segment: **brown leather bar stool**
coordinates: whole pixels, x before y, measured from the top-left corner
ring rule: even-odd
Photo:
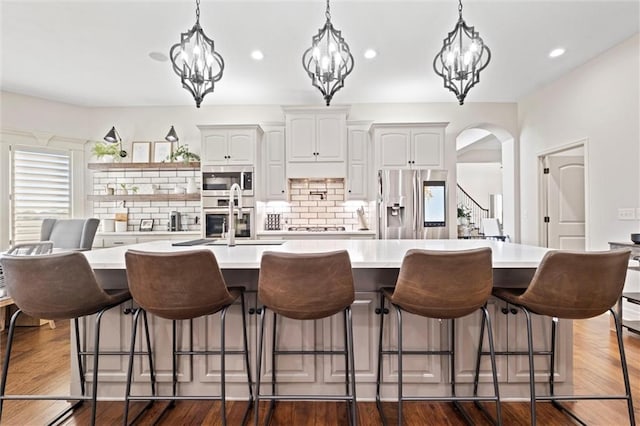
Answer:
[[[227,355],[243,355],[246,367],[249,398],[243,420],[245,424],[253,402],[253,394],[249,361],[244,287],[227,287],[214,254],[207,250],[188,251],[176,253],[156,253],[128,250],[125,254],[128,283],[133,299],[139,307],[134,314],[131,341],[131,354],[135,348],[135,340],[138,318],[141,312],[148,312],[161,318],[172,320],[172,396],[131,396],[131,387],[133,364],[131,357],[129,362],[125,401],[124,424],[128,423],[129,400],[167,400],[172,401],[155,421],[159,421],[166,410],[179,400],[221,400],[222,423],[226,425],[226,397],[225,364]],[[177,360],[180,355],[220,355],[221,383],[219,396],[178,396],[178,383]],[[221,333],[219,350],[183,350],[177,347],[177,320],[190,320],[190,333],[194,332],[192,319],[220,312],[220,329]],[[227,350],[225,346],[226,320],[227,311],[239,298],[241,303],[244,350]]]
[[[132,298],[128,290],[104,291],[97,282],[94,273],[83,254],[79,252],[65,252],[65,253],[30,256],[21,256],[5,255],[0,259],[6,284],[10,295],[19,309],[12,316],[8,332],[7,345],[0,387],[0,419],[2,414],[2,404],[4,400],[77,400],[77,402],[66,409],[55,418],[52,423],[59,421],[85,401],[89,400],[92,404],[91,425],[95,424],[99,363],[99,355],[125,355],[130,353],[114,351],[99,352],[100,325],[103,314],[108,310]],[[82,395],[5,395],[7,377],[16,323],[21,312],[39,318],[48,318],[54,320],[74,319],[76,354]],[[86,351],[86,345],[81,345],[79,326],[79,317],[96,314],[94,329],[94,346],[92,351]],[[90,354],[93,358],[92,393],[87,396],[85,392],[85,372],[86,358]],[[152,355],[145,353],[152,366]]]
[[[314,400],[347,401],[349,423],[353,426],[357,424],[357,414],[351,307],[355,297],[350,258],[346,250],[332,252],[293,254],[295,253],[263,252],[259,276],[258,297],[261,304],[257,364],[255,424],[258,425],[259,409],[259,400],[271,400],[265,424],[269,424],[277,400]],[[345,355],[345,395],[278,395],[276,387],[276,356],[288,355]],[[342,312],[344,320],[344,350],[278,350],[277,345],[277,315],[296,320],[316,320],[329,317]],[[271,355],[271,395],[262,395],[260,389],[265,316],[267,309],[273,312],[273,329]]]
[[[553,406],[569,415],[580,423],[586,424],[559,402],[567,400],[622,399],[627,401],[630,423],[634,426],[635,420],[629,378],[622,337],[621,320],[613,308],[619,300],[624,286],[630,250],[618,250],[616,251],[592,252],[551,251],[546,253],[526,290],[499,288],[493,290],[493,295],[505,301],[524,312],[526,318],[528,342],[528,350],[522,351],[495,352],[499,355],[527,355],[529,360],[531,425],[536,425],[536,401],[551,401]],[[554,390],[556,334],[557,330],[557,319],[586,319],[598,316],[609,311],[614,317],[626,395],[555,395]],[[531,314],[543,315],[553,318],[551,325],[551,351],[534,351],[531,320]],[[550,356],[549,386],[550,396],[536,396],[534,374],[534,355]],[[480,345],[479,354],[485,355]],[[478,378],[478,368],[474,376]]]
[[[487,324],[488,338],[491,355],[494,351],[493,336],[486,304],[493,286],[493,273],[490,247],[459,251],[435,251],[414,249],[407,251],[403,260],[395,288],[382,288],[379,308],[380,318],[378,364],[376,387],[376,404],[384,425],[386,422],[381,401],[382,355],[393,355],[398,357],[398,426],[403,424],[403,401],[451,401],[469,424],[474,424],[458,401],[473,401],[489,419],[493,420],[480,401],[493,401],[496,405],[496,423],[501,425],[502,421],[495,357],[491,356],[494,396],[457,396],[455,376],[455,319],[464,317],[480,309]],[[403,356],[448,355],[449,361],[451,395],[427,397],[423,396],[403,396]],[[448,349],[434,350],[403,350],[403,332],[402,315],[403,311],[424,317],[449,320],[449,338]],[[388,311],[384,304],[388,300],[394,308],[397,316],[397,350],[383,348],[383,334],[384,316]]]

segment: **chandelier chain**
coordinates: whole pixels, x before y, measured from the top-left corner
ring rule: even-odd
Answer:
[[[462,15],[462,11],[463,7],[462,4],[462,0],[459,0],[459,2],[458,9],[460,18]]]
[[[196,0],[196,22],[199,23],[200,11],[200,0]]]
[[[326,2],[326,10],[325,14],[327,21],[329,21],[331,20],[330,7],[330,1],[328,0]]]

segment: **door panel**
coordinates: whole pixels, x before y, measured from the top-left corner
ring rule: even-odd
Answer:
[[[585,250],[585,191],[584,168],[584,156],[550,156],[548,160],[549,171],[548,180],[548,214],[549,218],[548,233],[548,246],[559,249],[580,250]]]

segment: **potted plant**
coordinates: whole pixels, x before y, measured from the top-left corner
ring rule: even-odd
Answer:
[[[136,186],[127,187],[127,184],[125,183],[121,183],[120,186],[121,187],[120,192],[119,190],[120,195],[128,195],[129,191],[130,191],[134,194],[136,194],[139,188]]]
[[[470,221],[471,217],[471,212],[470,208],[460,204],[457,208],[457,212],[458,224],[461,225],[468,225]]]
[[[200,161],[200,156],[194,153],[190,152],[187,144],[183,144],[185,145],[181,145],[166,158],[170,161],[181,161],[185,163],[194,162]]]
[[[92,153],[98,160],[107,161],[112,161],[117,160],[118,162],[121,158],[120,154],[120,150],[117,144],[108,143],[100,142],[96,142],[92,148]]]

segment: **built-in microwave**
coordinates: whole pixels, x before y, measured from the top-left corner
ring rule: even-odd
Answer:
[[[231,187],[235,182],[241,187],[243,196],[254,196],[254,171],[253,167],[247,166],[202,166],[202,196],[228,196]]]

